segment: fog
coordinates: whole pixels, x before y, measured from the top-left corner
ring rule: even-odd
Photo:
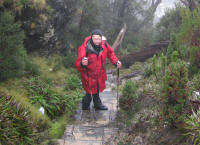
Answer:
[[[162,0],[162,2],[158,7],[155,14],[157,18],[158,17],[159,18],[163,16],[165,12],[165,10],[169,8],[173,8],[174,7],[174,3],[178,0]]]

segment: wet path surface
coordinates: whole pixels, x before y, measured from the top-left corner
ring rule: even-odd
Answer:
[[[115,127],[115,120],[117,113],[117,94],[111,91],[110,86],[114,79],[113,79],[112,75],[108,75],[107,88],[109,88],[103,91],[105,92],[100,93],[100,96],[102,101],[108,108],[109,109],[105,111],[101,111],[93,110],[92,107],[87,111],[82,111],[81,109],[81,105],[79,105],[79,107],[74,117],[75,117],[75,122],[74,120],[73,124],[67,126],[64,134],[62,138],[58,141],[60,145],[98,145],[111,144],[109,143],[116,135],[119,129]]]

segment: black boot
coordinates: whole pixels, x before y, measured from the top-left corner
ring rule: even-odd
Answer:
[[[94,95],[93,96],[94,108],[98,110],[108,110],[108,108],[104,105],[102,103],[100,97],[99,99],[99,95],[96,94]]]
[[[90,108],[91,96],[88,94],[87,94],[83,97],[82,102],[82,110],[89,110]]]

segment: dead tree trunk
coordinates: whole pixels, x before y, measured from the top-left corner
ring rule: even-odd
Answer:
[[[120,50],[118,50],[123,40],[126,30],[126,24],[124,24],[123,28],[122,28],[117,37],[112,46],[112,47],[115,52],[118,51]]]

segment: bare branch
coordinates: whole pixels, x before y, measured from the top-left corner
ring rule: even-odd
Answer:
[[[152,0],[152,4],[150,5],[154,5],[155,1],[156,0]]]
[[[153,0],[148,12],[149,12],[142,22],[140,23],[139,28],[138,27],[136,31],[138,31],[143,27],[150,21],[158,6],[162,1],[163,0],[155,0],[157,1]]]
[[[179,0],[187,7],[188,7],[188,3],[186,1],[182,0]]]
[[[197,5],[194,0],[180,0],[184,5],[190,9],[190,11],[193,11],[197,6]]]

